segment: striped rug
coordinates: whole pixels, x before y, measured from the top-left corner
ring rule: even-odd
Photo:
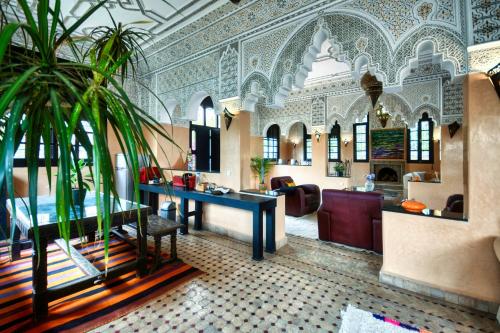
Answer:
[[[0,332],[42,332],[46,331],[57,332],[80,332],[89,330],[105,324],[125,315],[142,305],[149,300],[160,295],[173,287],[194,277],[201,273],[198,269],[181,262],[164,265],[155,273],[141,278],[137,278],[134,271],[119,277],[115,279],[49,303],[49,315],[46,321],[35,325],[31,321],[32,309],[31,293],[32,289],[32,272],[31,249],[23,251],[21,260],[11,262],[7,246],[0,246]],[[49,245],[48,250],[48,286],[52,287],[85,276],[56,245]],[[112,239],[110,243],[110,249],[109,268],[135,259],[135,249],[127,243],[117,239]],[[75,246],[82,255],[95,264],[98,269],[104,269],[104,250],[100,243],[96,242],[80,247]]]

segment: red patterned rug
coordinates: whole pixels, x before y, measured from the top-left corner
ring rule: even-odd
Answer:
[[[158,296],[177,285],[193,278],[201,273],[198,269],[181,262],[164,265],[154,273],[141,278],[137,278],[134,271],[114,279],[49,303],[49,315],[46,321],[35,325],[32,321],[32,303],[31,299],[32,287],[32,271],[31,248],[22,252],[22,259],[14,262],[10,261],[8,249],[5,245],[0,247],[0,332],[16,332],[23,331],[42,332],[46,331],[57,332],[78,332],[87,331],[105,324],[129,313],[149,300]],[[85,276],[83,272],[55,245],[50,245],[48,249],[48,286],[52,287]],[[135,259],[135,248],[127,243],[117,239],[112,239],[110,243],[109,256],[109,268]],[[104,250],[100,243],[95,242],[79,248],[75,246],[83,256],[95,264],[98,269],[104,269]]]

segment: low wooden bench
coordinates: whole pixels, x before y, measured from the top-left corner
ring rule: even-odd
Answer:
[[[154,261],[150,272],[157,270],[162,263],[171,262],[177,260],[177,250],[176,246],[177,234],[177,230],[183,226],[181,224],[171,220],[164,219],[159,216],[155,215],[149,215],[148,218],[147,231],[147,235],[154,238]],[[165,261],[162,260],[161,255],[161,241],[162,237],[169,235],[171,243],[170,250],[170,258]]]

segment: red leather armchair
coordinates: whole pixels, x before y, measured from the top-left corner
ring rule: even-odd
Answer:
[[[322,204],[318,212],[318,223],[319,239],[327,241],[332,241],[343,244],[375,251],[382,254],[382,214],[383,198],[382,194],[375,192],[363,192],[336,190],[323,190],[322,195]]]
[[[274,190],[280,190],[285,193],[285,214],[291,216],[298,217],[315,212],[318,208],[320,204],[320,191],[318,186],[313,184],[307,184],[290,187],[286,184],[294,181],[290,176],[284,176],[282,177],[276,177],[271,179],[271,188]]]

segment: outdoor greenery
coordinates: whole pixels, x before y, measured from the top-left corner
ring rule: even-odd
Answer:
[[[107,263],[111,221],[110,216],[113,197],[117,197],[111,154],[109,148],[108,131],[114,133],[123,152],[127,153],[127,162],[133,174],[135,201],[139,202],[139,155],[148,155],[154,165],[159,166],[144,133],[154,133],[174,142],[156,121],[138,107],[129,97],[123,87],[129,67],[135,73],[136,63],[142,53],[139,43],[146,35],[142,32],[114,23],[114,28],[97,27],[88,39],[78,35],[79,27],[107,1],[100,1],[71,26],[66,27],[61,16],[61,0],[50,1],[54,7],[49,6],[49,0],[39,0],[33,12],[27,0],[13,1],[0,1],[1,26],[0,39],[0,118],[3,124],[3,132],[0,139],[0,185],[5,184],[10,198],[14,204],[13,160],[22,138],[25,140],[28,176],[29,208],[33,220],[35,244],[39,248],[39,236],[37,216],[37,202],[39,173],[39,154],[45,158],[46,171],[51,193],[55,194],[60,236],[69,242],[70,228],[76,228],[70,217],[75,210],[72,194],[75,177],[71,167],[78,165],[78,152],[71,143],[73,137],[88,154],[91,174],[95,188],[99,188],[103,195],[97,196],[98,222],[99,234],[103,235]],[[54,192],[52,181],[51,158],[49,145],[41,152],[41,142],[50,142],[52,134],[56,138],[58,149],[57,173]],[[82,167],[73,169],[76,174],[76,187],[82,190],[88,185],[82,175]],[[92,144],[82,122],[87,122],[92,129]],[[61,60],[61,49],[70,55]]]
[[[257,156],[252,158],[251,159],[251,169],[259,178],[259,183],[261,184],[265,183],[265,178],[266,176],[269,172],[273,165],[269,159],[266,159],[262,157]]]
[[[78,160],[77,164],[71,166],[71,182],[72,186],[75,190],[79,188],[78,175],[79,171],[81,173],[87,166],[87,164],[82,160]],[[83,188],[89,191],[91,190],[94,184],[93,183],[93,179],[91,174],[90,173],[84,176],[82,175],[82,183]]]

